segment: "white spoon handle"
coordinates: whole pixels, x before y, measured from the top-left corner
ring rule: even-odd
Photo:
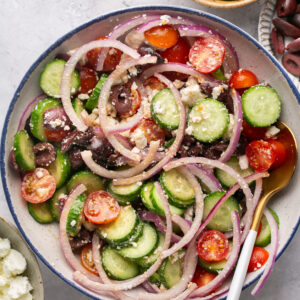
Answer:
[[[254,230],[250,230],[243,246],[238,262],[233,278],[231,284],[229,292],[227,298],[227,300],[238,300],[240,296],[243,285],[246,275],[249,263],[253,249],[257,234],[258,233]]]

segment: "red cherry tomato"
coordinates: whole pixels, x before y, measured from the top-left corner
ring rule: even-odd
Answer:
[[[267,128],[265,127],[254,127],[252,126],[244,120],[243,121],[243,135],[250,141],[262,139],[266,136],[265,135]]]
[[[252,272],[257,270],[261,268],[267,261],[269,257],[269,253],[263,248],[256,246],[253,249],[248,268],[248,272]]]
[[[160,25],[162,26],[157,26],[145,31],[144,35],[146,40],[155,47],[165,49],[170,48],[176,44],[179,38],[178,32],[177,31],[173,26],[169,25]]]
[[[160,55],[169,62],[175,62],[185,64],[188,60],[189,55],[190,47],[189,43],[183,38],[179,38],[177,42],[174,46],[170,48],[160,52]]]
[[[59,142],[63,140],[68,134],[71,130],[70,126],[68,126],[66,130],[64,129],[59,130],[55,131],[44,129],[44,132],[46,137],[48,141]]]
[[[122,52],[118,49],[113,48],[109,48],[109,50],[105,59],[103,66],[103,71],[105,72],[114,70],[115,68],[119,63],[121,58]],[[87,58],[89,62],[94,69],[96,70],[99,53],[101,50],[101,48],[97,48],[90,50],[87,54]],[[105,39],[108,37],[100,37],[95,40],[100,40]]]
[[[154,77],[149,77],[149,78],[145,80],[144,84],[145,88],[147,86],[151,88],[153,90],[161,90],[167,87],[164,83],[163,83],[157,78],[153,76]]]
[[[222,64],[224,59],[225,53],[225,49],[222,43],[218,39],[213,37],[208,36],[206,37],[202,37],[197,40],[193,45],[189,53],[189,59],[191,63],[199,72],[206,73],[210,73],[214,71],[219,68]]]
[[[96,85],[98,81],[98,77],[96,72],[92,69],[87,67],[82,67],[79,72],[80,80],[80,84],[79,93],[86,94],[90,94]]]
[[[96,275],[98,275],[98,273],[96,269],[95,265],[93,261],[92,252],[92,244],[88,244],[81,250],[81,254],[80,257],[82,266],[88,271]]]
[[[203,259],[207,261],[219,261],[224,259],[228,255],[229,249],[229,245],[228,240],[224,234],[216,230],[209,230],[205,231],[201,234],[197,243],[197,251],[199,256]]]
[[[97,224],[104,224],[109,223],[115,220],[118,216],[120,212],[120,208],[117,202],[112,195],[105,191],[97,191],[90,193],[84,205],[84,213],[87,219],[91,222]]]
[[[284,146],[280,141],[273,139],[268,139],[267,141],[270,143],[275,152],[275,160],[271,167],[271,169],[274,169],[280,166],[286,159],[286,150]]]
[[[215,274],[210,273],[203,269],[202,267],[198,266],[197,267],[193,277],[192,282],[196,283],[198,287],[199,288],[207,284],[214,279],[217,275]]]
[[[255,140],[257,141],[252,141],[246,148],[246,154],[250,164],[252,168],[258,172],[263,172],[268,170],[274,162],[276,158],[276,154],[271,144],[265,141],[261,140]]]
[[[231,87],[237,89],[241,89],[248,88],[250,87],[258,84],[258,80],[255,74],[249,70],[241,69],[235,72],[234,72],[229,81],[230,88]]]
[[[56,182],[53,176],[51,176],[47,170],[43,168],[36,168],[35,170],[27,173],[24,177],[22,181],[21,188],[21,194],[24,199],[29,202],[34,203],[41,203],[46,201],[51,198],[55,191],[56,187]]]

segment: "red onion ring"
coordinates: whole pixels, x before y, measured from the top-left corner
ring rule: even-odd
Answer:
[[[61,83],[61,98],[64,109],[69,118],[74,126],[80,131],[84,131],[88,128],[78,116],[74,110],[71,102],[70,93],[70,89],[71,75],[75,68],[77,63],[84,54],[91,50],[95,48],[102,47],[113,47],[118,49],[122,51],[137,60],[140,56],[138,52],[117,40],[96,40],[98,41],[93,41],[83,45],[77,49],[67,62],[64,69],[62,76]]]
[[[40,101],[46,98],[47,97],[45,94],[41,94],[37,96],[26,106],[26,107],[24,111],[21,116],[17,130],[18,131],[25,128],[26,122],[32,112],[34,108],[37,104]]]
[[[192,292],[194,292],[197,288],[197,284],[196,284],[192,282],[188,285],[188,286],[186,290],[182,293],[173,299],[174,300],[184,300],[188,298]]]
[[[168,163],[176,154],[181,144],[184,135],[186,123],[186,115],[185,108],[181,100],[181,96],[179,92],[175,87],[172,82],[162,75],[156,74],[155,76],[162,82],[166,84],[171,90],[176,100],[177,105],[179,109],[180,115],[180,122],[175,139],[172,145],[168,149],[163,159],[158,162],[154,167],[143,173],[129,178],[123,179],[116,179],[113,184],[120,185],[125,185],[134,183],[139,181],[143,181],[151,177],[160,171],[164,165]]]
[[[279,244],[279,234],[277,224],[273,216],[268,209],[265,209],[264,213],[266,217],[270,227],[271,231],[271,242],[269,254],[269,258],[265,266],[265,269],[262,275],[254,288],[251,293],[253,296],[257,296],[257,295],[260,291],[264,285],[270,274],[274,266],[275,261],[278,250]]]
[[[172,216],[172,221],[179,226],[184,234],[185,234],[189,231],[191,226],[192,226],[192,222],[189,222],[180,216],[176,214],[175,214],[173,215]]]
[[[159,141],[155,141],[150,143],[150,147],[147,155],[143,161],[139,164],[134,167],[130,168],[131,169],[117,171],[111,170],[109,170],[101,166],[94,161],[92,157],[92,152],[88,150],[82,151],[81,154],[83,160],[88,168],[93,172],[98,175],[103,177],[112,179],[119,178],[125,178],[133,176],[142,172],[150,165],[155,158],[155,156],[159,147]]]
[[[154,284],[152,284],[148,281],[145,281],[142,285],[145,290],[150,293],[160,293],[160,289]]]

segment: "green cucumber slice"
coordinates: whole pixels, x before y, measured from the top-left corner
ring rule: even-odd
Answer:
[[[60,88],[62,76],[66,62],[61,59],[55,59],[47,64],[41,74],[40,79],[40,86],[44,93],[50,96],[50,97],[59,98],[61,97]],[[70,91],[72,95],[77,91],[80,86],[80,78],[78,73],[75,69],[71,75],[71,84]]]
[[[57,153],[55,161],[48,167],[47,168],[50,174],[55,178],[56,182],[56,188],[59,188],[65,183],[69,176],[71,172],[71,166],[70,162],[69,157],[66,153],[62,153],[60,149],[56,147],[56,153]]]
[[[215,169],[215,174],[218,179],[222,185],[222,186],[226,188],[230,188],[232,186],[236,183],[236,180],[226,172],[220,169]],[[250,167],[246,169],[242,170],[240,167],[239,161],[237,157],[235,156],[233,156],[225,163],[234,169],[236,171],[243,177],[246,177],[254,173],[254,170]]]
[[[144,185],[141,190],[141,199],[143,203],[147,209],[154,212],[155,210],[155,209],[150,198],[150,194],[152,189],[154,185],[154,183],[153,182],[149,182],[145,184]]]
[[[174,143],[175,139],[176,138],[173,138],[168,141],[166,142],[165,143],[163,147],[166,149],[167,149]]]
[[[60,210],[59,201],[60,197],[65,196],[67,195],[67,191],[66,186],[64,186],[57,190],[49,201],[49,207],[52,215],[55,221],[59,221],[60,219]]]
[[[67,184],[67,190],[69,194],[74,187],[81,183],[85,185],[87,189],[87,194],[89,194],[95,191],[104,190],[105,190],[104,180],[102,178],[90,171],[80,171],[73,175]]]
[[[84,109],[84,107],[83,103],[79,98],[75,98],[72,102],[72,105],[75,112],[80,119],[81,117],[81,113]]]
[[[58,100],[50,98],[46,98],[46,99],[41,100],[37,105],[32,112],[30,120],[30,127],[32,135],[41,141],[47,141],[47,139],[44,132],[43,121],[44,123],[43,113],[48,110],[54,108],[61,107],[61,103]]]
[[[211,73],[214,78],[218,80],[226,81],[227,80],[224,74],[224,72],[222,66],[218,68],[218,69]]]
[[[233,210],[237,210],[240,216],[240,207],[238,201],[233,197],[229,197],[226,201],[218,210],[207,226],[208,229],[222,231],[220,232],[224,232],[232,230],[233,226],[231,218],[231,213]],[[204,202],[203,221],[207,217],[209,213],[218,201],[226,192],[221,191],[217,191],[210,194],[205,197]]]
[[[33,204],[35,203],[33,203],[27,202],[27,207],[30,214],[38,223],[44,224],[51,223],[54,219],[50,211],[49,204],[48,200],[47,202]]]
[[[257,85],[250,88],[242,94],[242,103],[243,113],[244,117],[249,124],[256,127],[266,127],[271,125],[277,121],[280,115],[281,111],[281,100],[276,90],[269,86]]]
[[[154,251],[157,246],[158,240],[158,235],[156,230],[152,225],[145,223],[144,222],[143,232],[141,236],[137,241],[138,242],[133,242],[131,246],[118,250],[118,253],[124,257],[134,260],[137,260],[149,255]]]
[[[104,74],[106,73],[102,74],[98,82],[91,95],[87,101],[85,107],[89,112],[93,112],[91,111],[98,106],[98,101],[101,90],[104,83],[107,79],[108,78],[108,74]]]
[[[202,142],[208,142],[210,143],[222,137],[227,129],[229,122],[229,114],[227,109],[225,105],[219,101],[212,99],[208,98],[201,101],[194,106],[191,110],[189,114],[188,123],[188,127],[191,128],[191,134],[197,139]]]
[[[158,92],[153,98],[151,102],[151,114],[154,120],[162,127],[168,129],[177,129],[180,121],[180,117],[178,107],[175,98],[169,87]]]
[[[34,144],[32,140],[26,130],[21,130],[16,133],[16,134],[14,138],[14,153],[16,161],[19,167],[24,171],[30,171],[35,169],[36,168],[35,159],[35,155],[33,151],[33,148]]]
[[[139,270],[138,265],[134,262],[127,259],[123,257],[116,251],[110,247],[109,246],[105,246],[101,253],[101,257],[102,265],[104,269],[107,274],[111,279],[120,280],[124,280],[129,279],[135,277],[139,274]]]

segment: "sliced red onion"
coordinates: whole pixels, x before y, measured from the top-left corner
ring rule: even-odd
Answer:
[[[251,293],[253,296],[257,296],[257,295],[260,291],[264,285],[270,274],[274,266],[275,261],[278,250],[279,244],[279,234],[277,224],[273,216],[268,209],[265,209],[264,213],[266,217],[270,227],[271,231],[271,242],[269,254],[269,258],[265,266],[265,268],[263,274],[252,291]]]
[[[172,300],[184,300],[188,298],[191,293],[197,289],[197,284],[193,283],[190,283],[185,291],[183,292]]]
[[[152,28],[157,26],[168,25],[178,25],[180,24],[191,25],[195,23],[191,21],[177,16],[177,18],[166,15],[163,15],[159,17],[161,18],[155,18],[157,19],[150,20],[137,28],[137,32],[142,33]]]
[[[221,34],[215,30],[204,26],[198,25],[193,25],[191,26],[187,25],[183,25],[178,28],[179,34],[182,36],[200,36],[211,35],[216,37],[220,39],[223,44],[225,48],[225,57],[223,62],[223,66],[225,74],[231,74],[238,70],[239,68],[239,63],[238,56],[234,48],[230,42]]]
[[[158,162],[154,167],[143,173],[129,178],[123,179],[116,179],[113,184],[120,185],[125,185],[130,184],[148,179],[160,171],[164,165],[168,163],[176,154],[181,144],[184,135],[186,123],[186,113],[185,108],[181,100],[181,96],[179,92],[175,87],[172,82],[162,75],[157,74],[156,76],[159,80],[167,85],[171,90],[176,100],[177,105],[179,109],[180,115],[180,122],[177,131],[175,139],[172,145],[168,149],[163,159]]]
[[[111,170],[109,170],[101,166],[94,161],[92,157],[92,152],[88,150],[82,151],[81,154],[82,158],[84,161],[87,167],[96,174],[103,177],[112,179],[119,178],[125,178],[133,176],[142,172],[150,165],[155,158],[156,153],[159,147],[159,141],[155,141],[150,143],[150,147],[147,155],[143,161],[139,164],[129,169],[117,171]]]
[[[236,210],[232,212],[233,234],[233,244],[230,256],[227,261],[222,271],[219,272],[217,277],[216,277],[211,281],[207,284],[201,287],[194,291],[191,295],[193,297],[200,297],[208,295],[208,294],[221,285],[230,274],[236,263],[238,258],[241,244],[240,222],[238,213]]]
[[[175,214],[173,215],[172,216],[172,221],[179,226],[183,233],[185,234],[189,231],[191,226],[192,226],[192,222],[188,222],[188,221],[184,219],[180,216],[176,214]]]
[[[126,137],[120,134],[116,133],[115,136],[122,145],[127,148],[131,150],[133,147],[133,146],[129,139]]]
[[[64,206],[60,217],[59,228],[60,242],[63,253],[66,259],[70,265],[74,270],[79,271],[84,274],[90,279],[96,281],[100,280],[98,276],[93,275],[89,272],[82,266],[80,262],[75,256],[72,251],[66,231],[66,227],[68,215],[72,205],[75,199],[84,192],[86,191],[86,187],[82,184],[79,184],[72,190],[67,199]]]
[[[203,206],[204,208],[203,198],[204,198],[201,187],[196,178],[185,168],[181,167],[179,170],[192,186],[194,190],[196,199],[195,200],[195,216],[191,227],[188,228],[188,230],[181,239],[180,241],[167,250],[162,252],[162,257],[165,258],[173,254],[184,247],[185,246],[194,238],[196,233],[200,226],[203,214]]]
[[[219,191],[222,190],[222,187],[220,183],[214,175],[205,168],[202,167],[196,164],[192,165],[189,165],[188,167],[192,174],[200,179],[208,188],[211,192]]]
[[[113,47],[118,49],[122,51],[137,60],[140,56],[138,52],[117,40],[96,40],[98,41],[93,41],[86,44],[77,49],[67,62],[64,69],[61,81],[61,98],[64,109],[66,113],[70,119],[73,125],[80,131],[86,131],[87,127],[73,109],[70,96],[70,89],[71,75],[75,68],[77,63],[84,54],[91,50],[95,48],[102,47]]]
[[[152,293],[160,293],[160,289],[154,284],[152,284],[148,281],[145,281],[142,285],[142,286],[147,292]]]
[[[94,134],[98,137],[104,137],[104,134],[102,129],[100,128],[102,127],[93,127]]]
[[[233,101],[234,111],[234,123],[233,130],[231,135],[230,142],[226,150],[222,153],[220,159],[219,157],[219,161],[224,162],[225,162],[231,157],[235,150],[239,141],[242,129],[243,115],[241,98],[239,94],[235,89],[231,89],[231,93]]]
[[[46,98],[47,96],[44,94],[40,94],[31,101],[26,107],[20,119],[17,131],[18,131],[25,128],[26,122],[32,112],[34,108],[37,104],[40,101]]]

